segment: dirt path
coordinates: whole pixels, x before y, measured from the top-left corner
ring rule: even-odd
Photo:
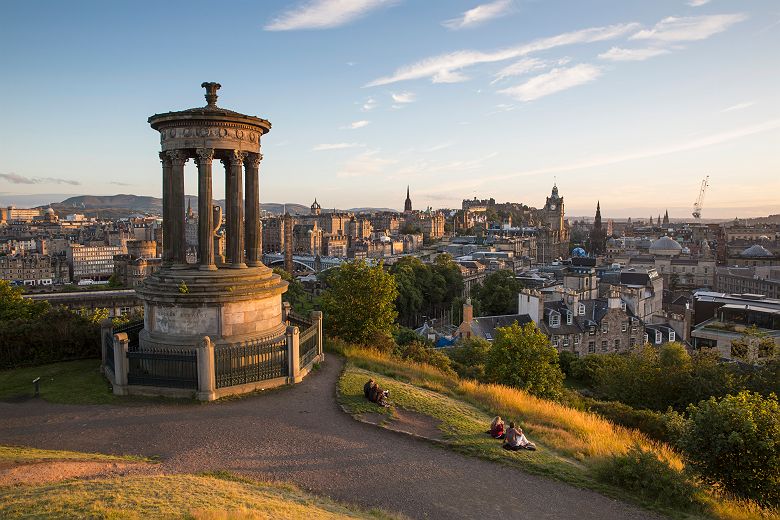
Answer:
[[[46,460],[21,463],[0,463],[0,486],[31,485],[36,485],[76,478],[105,478],[123,476],[133,474],[156,474],[161,473],[159,465],[144,463],[137,463],[94,461],[56,461]]]
[[[0,403],[0,444],[24,445],[40,448],[162,457],[162,472],[192,472],[226,470],[295,483],[303,488],[341,500],[403,513],[413,518],[454,519],[495,517],[508,518],[638,519],[659,517],[592,492],[463,455],[352,419],[335,403],[335,386],[343,363],[337,356],[330,356],[322,368],[298,385],[238,400],[200,405],[157,404],[138,406],[96,406],[54,405],[37,399],[22,403]]]

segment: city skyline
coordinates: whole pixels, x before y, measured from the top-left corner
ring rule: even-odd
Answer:
[[[146,117],[169,108],[181,109],[203,105],[200,81],[221,81],[220,106],[268,118],[275,126],[264,140],[260,201],[309,203],[316,198],[327,207],[401,207],[405,186],[411,184],[414,207],[459,207],[463,197],[515,200],[540,208],[555,181],[566,200],[566,215],[592,215],[599,199],[605,217],[642,217],[668,210],[672,219],[689,216],[703,176],[711,175],[703,218],[734,218],[780,213],[780,161],[775,150],[780,134],[780,76],[773,51],[780,42],[780,13],[771,2],[667,1],[646,5],[606,2],[596,12],[583,5],[502,0],[488,2],[320,1],[242,5],[244,16],[232,22],[230,36],[220,36],[210,4],[195,2],[186,14],[174,6],[146,3],[110,6],[13,5],[3,23],[2,46],[16,50],[0,56],[0,64],[12,79],[0,85],[4,101],[4,160],[0,165],[0,203],[25,195],[135,194],[161,196],[157,136],[146,124]],[[195,193],[195,165],[187,165],[187,193]],[[214,182],[216,198],[224,196],[222,182]]]

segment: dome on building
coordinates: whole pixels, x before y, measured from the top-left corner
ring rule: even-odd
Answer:
[[[667,236],[663,236],[651,244],[648,251],[652,254],[673,256],[681,253],[683,248],[678,242]]]
[[[741,256],[751,258],[770,257],[774,256],[772,253],[762,246],[758,244],[751,246],[743,251],[742,250]]]
[[[576,257],[580,258],[585,257],[587,256],[587,252],[582,248],[581,247],[577,247],[572,250],[572,257]]]
[[[49,207],[46,211],[47,214],[51,215],[55,214],[55,212],[53,208]]]

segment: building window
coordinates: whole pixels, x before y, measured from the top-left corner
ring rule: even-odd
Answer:
[[[655,343],[657,344],[661,344],[662,340],[663,339],[662,334],[660,331],[656,331],[655,338]]]
[[[674,342],[676,338],[676,334],[675,331],[670,331],[669,334],[669,340],[670,342]]]
[[[608,333],[608,323],[602,323],[601,328],[601,332],[604,334]]]
[[[607,351],[608,349],[608,342],[607,340],[603,340],[601,343],[601,350],[603,351]]]
[[[589,327],[589,335],[591,335],[591,336],[596,334],[595,326],[590,325],[592,326]]]
[[[555,335],[553,335],[552,340],[554,346],[557,347],[559,346],[559,336]]]
[[[647,333],[645,333],[643,337],[643,340],[646,345],[649,341],[649,337]]]
[[[626,311],[626,303],[622,301],[621,302],[621,310]]]
[[[578,335],[574,335],[574,337],[573,341],[574,345],[578,345],[580,342],[580,336]]]
[[[624,322],[621,325],[621,332],[626,332],[628,328],[628,324]]]
[[[585,315],[585,305],[581,303],[579,304],[578,305],[578,311],[579,315]]]
[[[620,346],[620,339],[615,339],[614,342],[614,348],[615,350],[619,350]]]
[[[630,347],[634,347],[636,344],[636,338],[632,337],[631,337],[629,341],[629,343]]]
[[[588,348],[588,352],[590,353],[594,353],[595,351],[595,341],[589,341]]]
[[[569,336],[564,336],[563,339],[563,346],[565,347],[569,346]]]
[[[559,327],[560,323],[560,315],[556,312],[551,312],[549,320],[551,328],[552,327]]]
[[[573,324],[572,323],[573,317],[571,312],[567,311],[566,318],[566,323],[569,325]]]

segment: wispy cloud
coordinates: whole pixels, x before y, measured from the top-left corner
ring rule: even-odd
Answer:
[[[604,166],[635,160],[639,160],[699,149],[732,141],[753,135],[767,132],[780,130],[780,119],[772,119],[759,124],[743,127],[728,131],[717,133],[680,143],[666,145],[661,147],[614,155],[598,156],[587,158],[567,164],[494,176],[480,177],[483,182],[500,180],[518,177],[544,175]]]
[[[377,105],[376,99],[369,97],[363,104],[361,108],[361,111],[366,112],[373,110]]]
[[[283,13],[263,28],[268,31],[280,31],[310,29],[325,29],[337,27],[347,24],[364,16],[370,12],[382,7],[396,3],[396,0],[311,0]]]
[[[429,78],[435,83],[450,83],[464,81],[469,78],[460,71],[468,67],[483,63],[500,62],[563,46],[609,40],[617,38],[637,29],[638,23],[627,23],[601,27],[589,28],[535,40],[529,43],[492,52],[465,50],[434,56],[399,68],[392,75],[377,78],[364,86],[369,87],[385,85],[397,82],[425,78]]]
[[[344,149],[359,147],[364,146],[358,143],[325,143],[316,145],[312,149],[312,151],[324,151]]]
[[[630,39],[635,40],[649,39],[664,42],[696,41],[706,39],[713,35],[723,32],[733,25],[747,19],[747,15],[740,13],[728,14],[709,15],[689,17],[668,17],[657,23],[653,28],[642,30],[631,36]]]
[[[466,11],[460,16],[456,18],[448,20],[441,24],[446,27],[454,30],[473,27],[498,17],[510,11],[512,4],[512,0],[497,0],[490,3],[478,5],[478,6]]]
[[[47,177],[28,177],[11,172],[9,173],[0,173],[0,178],[14,184],[39,184],[50,183],[57,184],[80,185],[81,183],[75,180]]]
[[[120,186],[131,186],[134,184],[128,183],[117,181],[110,181],[108,184]]]
[[[368,150],[347,161],[342,167],[337,174],[338,177],[345,178],[369,176],[376,176],[383,173],[384,167],[395,163],[396,161],[392,159],[387,159],[379,156],[379,150]]]
[[[523,75],[533,71],[540,70],[548,67],[548,63],[547,61],[535,58],[524,58],[501,69],[494,76],[494,80],[490,83],[493,84],[509,77],[513,77]]]
[[[579,64],[574,66],[565,68],[555,68],[548,72],[538,75],[519,85],[498,91],[524,102],[530,101],[577,86],[594,80],[602,74],[601,68],[588,64]]]
[[[391,96],[394,102],[401,104],[406,104],[411,103],[415,101],[415,94],[411,92],[403,92],[399,93],[393,93]]]
[[[687,5],[694,7],[699,7],[709,3],[712,0],[689,0]]]
[[[475,170],[483,167],[485,162],[498,155],[496,151],[483,156],[469,159],[459,159],[444,161],[439,161],[419,160],[401,167],[395,168],[392,174],[388,176],[388,179],[394,179],[441,173],[449,174],[453,172]]]
[[[671,51],[665,48],[652,47],[644,48],[627,48],[613,47],[597,56],[601,59],[612,61],[643,61],[650,58],[670,53]]]
[[[361,120],[350,123],[348,126],[342,127],[342,129],[357,129],[362,128],[370,124],[370,121],[366,120]]]
[[[434,152],[438,151],[452,147],[454,143],[452,142],[445,142],[430,147],[422,150],[425,152]]]
[[[749,107],[754,105],[755,104],[754,100],[749,102],[744,102],[733,105],[721,110],[722,113],[745,109]]]

